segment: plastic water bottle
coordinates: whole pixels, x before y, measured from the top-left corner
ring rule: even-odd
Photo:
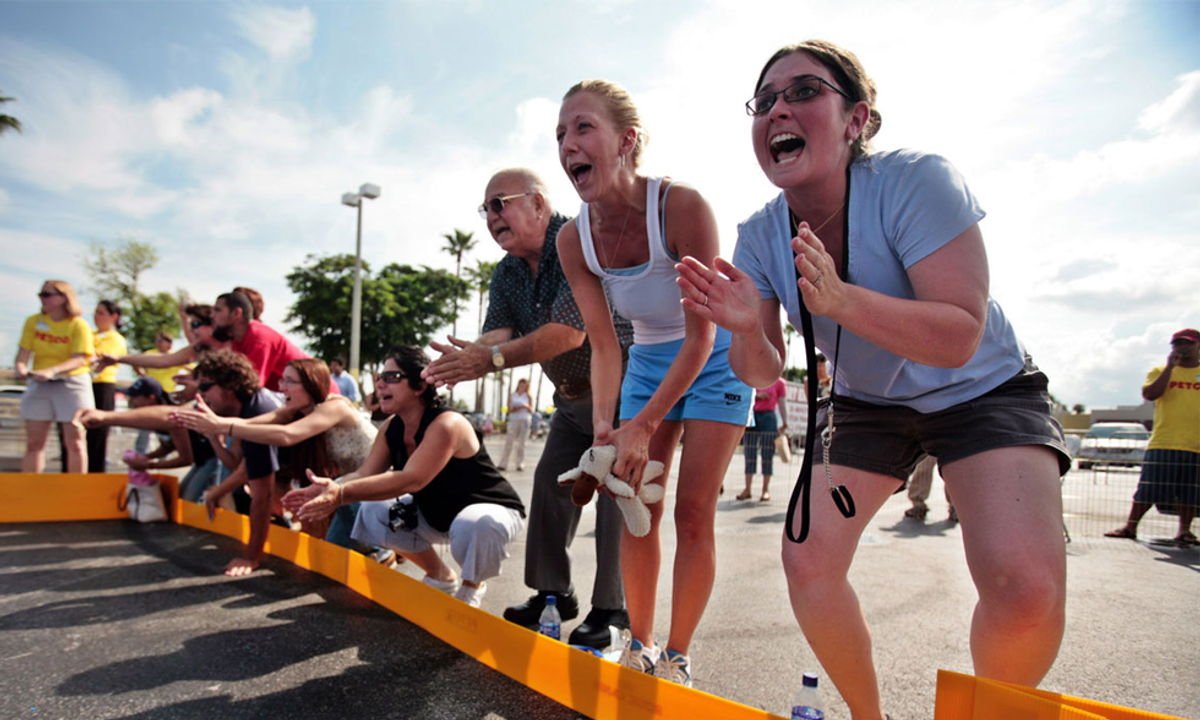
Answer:
[[[561,617],[557,607],[557,598],[553,595],[547,595],[545,602],[545,606],[539,620],[539,633],[557,640],[561,640]]]
[[[824,720],[825,716],[824,707],[818,688],[818,676],[814,673],[804,673],[802,686],[792,700],[789,717],[793,720]]]

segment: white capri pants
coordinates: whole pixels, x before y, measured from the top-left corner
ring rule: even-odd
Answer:
[[[462,579],[478,584],[501,574],[501,563],[509,557],[508,549],[524,528],[525,521],[518,510],[496,504],[478,503],[466,506],[453,520],[448,532],[444,533],[432,528],[418,508],[418,526],[412,530],[401,529],[393,530],[389,527],[389,509],[396,501],[374,501],[361,504],[351,535],[353,539],[371,546],[387,547],[401,553],[419,553],[429,549],[435,544],[449,544],[452,556],[461,568]],[[412,495],[404,495],[398,501],[412,503]]]

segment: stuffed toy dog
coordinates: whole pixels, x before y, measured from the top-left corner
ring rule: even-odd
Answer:
[[[630,533],[639,538],[649,533],[651,526],[651,515],[647,506],[661,501],[666,493],[662,485],[650,482],[663,473],[663,463],[651,460],[646,467],[640,491],[635,495],[631,485],[610,473],[617,456],[617,447],[611,446],[593,446],[583,453],[577,468],[560,475],[558,481],[560,485],[572,485],[572,502],[581,507],[590,502],[595,492],[602,487],[608,489],[624,516]]]

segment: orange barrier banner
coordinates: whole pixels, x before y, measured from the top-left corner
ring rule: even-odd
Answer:
[[[337,581],[417,625],[466,654],[534,690],[590,718],[620,717],[624,720],[658,720],[712,718],[727,720],[766,720],[777,715],[630,670],[508,622],[499,617],[471,607],[404,574],[385,567],[364,556],[307,535],[271,525],[265,552]],[[117,497],[125,490],[125,475],[38,475],[0,474],[0,522],[30,522],[120,519],[128,516],[116,510]],[[178,500],[176,480],[169,476],[155,476],[163,485],[170,517],[178,523],[245,542],[249,537],[248,517],[218,509],[211,522],[203,506]]]
[[[939,670],[937,678],[936,701],[934,720],[1011,720],[1016,717],[1025,720],[1185,720],[1177,717],[1138,710],[968,675]]]
[[[121,519],[128,518],[127,511],[118,509],[118,501],[123,496],[128,479],[128,475],[109,473],[104,474],[56,473],[36,474],[6,473],[0,475],[0,523],[21,522],[48,522]],[[161,484],[169,515],[177,500],[178,479],[169,475],[152,475]]]

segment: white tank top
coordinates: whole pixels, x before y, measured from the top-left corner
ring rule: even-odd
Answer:
[[[610,269],[601,267],[590,231],[588,204],[583,204],[576,222],[587,267],[595,275],[600,278],[617,313],[631,321],[634,331],[634,343],[642,345],[668,342],[681,339],[686,335],[684,311],[681,302],[681,290],[676,282],[678,274],[674,266],[679,260],[667,249],[660,212],[666,198],[664,194],[660,206],[659,191],[662,178],[649,177],[647,185],[646,223],[649,242],[649,262],[635,267]]]

